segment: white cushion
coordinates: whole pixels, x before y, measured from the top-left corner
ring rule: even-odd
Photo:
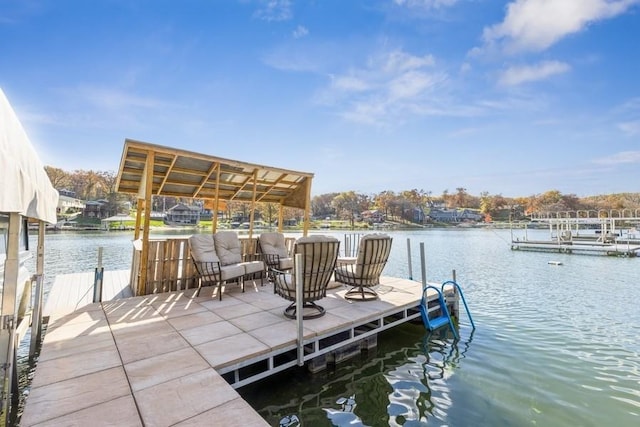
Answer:
[[[240,241],[236,233],[232,231],[220,231],[213,235],[215,247],[215,250],[219,258],[222,265],[236,264],[242,262],[242,250]]]
[[[265,267],[263,261],[257,260],[255,261],[248,261],[240,263],[239,265],[243,266],[245,273],[243,274],[250,274],[263,271],[265,270]]]
[[[221,281],[230,280],[239,277],[243,276],[245,274],[245,270],[244,266],[237,264],[233,265],[223,265],[221,268]]]
[[[266,254],[273,255],[277,255],[282,258],[290,257],[285,243],[285,239],[283,233],[273,232],[269,232],[260,234],[259,239],[261,252]]]
[[[218,256],[215,250],[214,239],[212,234],[196,234],[189,237],[189,242],[192,258],[197,262],[218,262],[219,260]]]
[[[279,258],[279,264],[278,269],[281,270],[285,270],[292,269],[294,265],[294,261],[293,258]]]

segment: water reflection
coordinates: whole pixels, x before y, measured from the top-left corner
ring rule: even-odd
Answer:
[[[449,382],[470,347],[472,335],[461,341],[455,341],[450,331],[443,330],[425,334],[424,326],[407,324],[380,335],[378,350],[315,375],[300,371],[295,376],[285,375],[240,389],[241,394],[270,424],[283,426],[294,419],[302,425],[325,426],[417,426],[435,422],[444,424],[452,404]],[[268,404],[277,400],[280,393],[291,395],[286,389],[298,391],[297,395],[281,405]],[[269,396],[264,396],[264,389],[270,390]]]

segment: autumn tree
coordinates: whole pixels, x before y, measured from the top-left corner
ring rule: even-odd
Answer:
[[[68,187],[70,183],[70,174],[59,168],[48,166],[44,166],[45,170],[54,188],[60,190],[64,189]]]
[[[333,200],[332,204],[338,214],[339,217],[349,219],[352,228],[354,227],[355,217],[356,215],[365,210],[369,209],[370,202],[367,195],[359,194],[353,191],[349,191],[338,194]]]
[[[335,215],[335,209],[332,204],[333,199],[339,194],[337,193],[327,193],[317,196],[313,197],[311,201],[311,209],[314,216],[319,217],[325,217]]]

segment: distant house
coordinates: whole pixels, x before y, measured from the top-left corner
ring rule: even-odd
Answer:
[[[459,215],[460,220],[465,221],[480,221],[484,220],[484,215],[480,214],[479,212],[468,209],[464,209]]]
[[[420,207],[415,207],[413,210],[413,221],[417,223],[423,223],[425,219],[425,217],[424,210]]]
[[[165,217],[165,223],[169,225],[198,225],[200,218],[200,212],[201,208],[198,206],[190,206],[180,203],[167,210]]]
[[[72,212],[76,212],[85,209],[86,203],[79,199],[73,197],[60,194],[58,199],[57,212],[59,214],[64,214]]]
[[[360,216],[361,216],[363,222],[364,221],[370,223],[377,223],[384,222],[386,217],[385,214],[378,210],[369,210],[362,212]]]
[[[112,215],[109,211],[109,205],[107,200],[97,200],[95,201],[85,201],[85,207],[83,213],[83,217],[88,218],[92,218],[103,219]]]
[[[453,223],[465,221],[479,221],[483,220],[484,216],[472,210],[468,209],[459,210],[455,209],[434,209],[432,208],[429,214],[429,216],[433,221],[438,222]]]
[[[447,222],[445,223],[459,222],[458,211],[455,209],[431,209],[429,213],[429,217],[436,222]]]

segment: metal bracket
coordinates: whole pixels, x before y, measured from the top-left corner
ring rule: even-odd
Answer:
[[[15,321],[15,317],[12,313],[11,315],[6,315],[0,316],[0,330],[12,330],[14,329]]]

